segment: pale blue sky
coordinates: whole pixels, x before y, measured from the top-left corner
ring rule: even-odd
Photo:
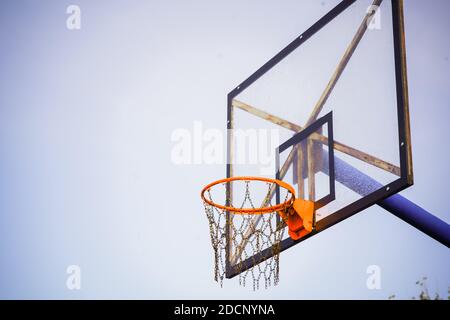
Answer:
[[[226,281],[222,289],[213,280],[213,262],[207,224],[199,194],[201,186],[225,174],[223,165],[198,165],[176,166],[170,160],[172,131],[178,128],[192,129],[194,121],[200,120],[210,128],[225,128],[226,94],[335,5],[338,1],[124,1],[3,1],[0,5],[0,227],[0,298],[183,298],[190,299],[325,298],[384,299],[394,293],[403,299],[419,293],[414,281],[426,275],[430,291],[445,295],[450,284],[450,257],[448,249],[375,205],[320,235],[282,254],[280,285],[256,292],[238,286],[236,280]],[[406,0],[405,5],[415,185],[401,194],[448,222],[449,218],[448,183],[450,176],[448,157],[450,82],[449,44],[445,36],[450,30],[450,22],[447,17],[450,7],[448,0]],[[82,290],[73,292],[66,289],[66,266],[78,264],[82,271]],[[82,29],[77,31],[66,30],[66,9],[69,4],[78,4],[82,11]],[[381,290],[368,290],[366,268],[374,264],[380,266],[382,273]]]

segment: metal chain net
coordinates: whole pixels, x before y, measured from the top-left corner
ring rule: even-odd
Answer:
[[[251,214],[238,214],[230,212],[229,227],[229,245],[230,250],[229,257],[231,268],[239,274],[239,284],[245,286],[249,278],[252,282],[253,290],[258,290],[262,283],[266,289],[272,285],[277,285],[279,281],[279,256],[283,234],[284,222],[278,218],[278,212],[271,212],[259,215]],[[227,211],[210,205],[204,201],[205,210],[209,224],[211,241],[214,253],[214,280],[223,285],[223,280],[226,274],[227,242],[226,236],[227,222],[226,216]],[[271,206],[275,184],[267,182],[267,193],[260,206],[256,207],[253,202],[250,190],[250,181],[240,181],[245,183],[245,196],[240,206],[234,208],[259,208]],[[256,260],[254,255],[267,248],[272,251],[271,257],[261,262]],[[244,261],[251,258],[253,267],[244,271]],[[206,195],[212,202],[211,190],[207,190]],[[286,192],[286,201],[290,193]],[[231,200],[226,202],[231,206]],[[254,223],[258,217],[259,223]],[[226,188],[226,182],[222,185]]]

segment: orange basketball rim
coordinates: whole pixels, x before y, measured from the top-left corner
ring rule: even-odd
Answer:
[[[293,240],[297,240],[303,237],[312,231],[313,227],[314,202],[312,201],[296,198],[294,188],[289,184],[280,180],[262,177],[242,176],[238,176],[215,181],[205,186],[201,192],[201,198],[205,203],[218,209],[236,214],[245,215],[256,215],[265,214],[273,212],[277,212],[288,227],[288,231],[289,235]],[[256,208],[239,208],[229,205],[216,203],[205,195],[214,187],[220,184],[230,183],[234,181],[244,181],[249,182],[251,181],[271,183],[285,189],[290,194],[285,201],[279,204],[264,206]]]

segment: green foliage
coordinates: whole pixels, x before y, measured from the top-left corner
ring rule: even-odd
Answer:
[[[417,297],[414,296],[410,299],[415,300],[442,300],[444,299],[440,297],[439,293],[435,293],[434,298],[430,296],[426,283],[427,279],[427,277],[421,277],[423,278],[419,280],[414,283],[419,286],[420,292],[419,296]],[[392,295],[388,297],[388,300],[392,300],[396,298],[396,294],[392,294]],[[450,287],[448,287],[448,295],[447,299],[450,300]]]

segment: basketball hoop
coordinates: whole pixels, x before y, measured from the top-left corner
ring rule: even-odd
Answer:
[[[292,206],[292,204],[295,199],[295,192],[292,186],[282,181],[268,178],[258,177],[250,177],[245,176],[241,177],[233,177],[216,181],[208,185],[202,190],[201,194],[202,200],[208,204],[208,205],[216,207],[217,209],[226,210],[233,213],[238,214],[263,214],[281,210],[288,206]],[[231,206],[221,205],[213,202],[212,200],[205,197],[205,193],[213,187],[219,184],[227,183],[235,181],[247,181],[245,182],[256,181],[265,182],[275,184],[289,191],[292,196],[283,203],[273,206],[256,208],[252,206],[252,208],[238,208]]]
[[[278,284],[279,278],[279,256],[284,229],[287,224],[289,231],[289,235],[295,240],[312,231],[312,217],[314,209],[314,202],[296,199],[294,187],[280,180],[260,177],[233,177],[216,181],[203,188],[201,194],[209,224],[211,240],[214,251],[214,279],[222,284],[228,265],[235,269],[239,275],[239,283],[245,286],[246,277],[251,275],[254,290],[259,289],[260,282],[264,281],[265,287]],[[271,257],[256,263],[254,267],[242,272],[246,260],[263,250],[271,250]],[[230,201],[230,196],[236,184],[241,184],[243,198],[237,207]],[[251,183],[266,184],[267,191],[263,192],[259,189],[259,206],[255,206],[255,200],[253,196],[256,192],[251,190]],[[212,191],[222,185],[226,196],[223,204],[213,201]],[[277,190],[280,203],[272,205],[271,201]]]

